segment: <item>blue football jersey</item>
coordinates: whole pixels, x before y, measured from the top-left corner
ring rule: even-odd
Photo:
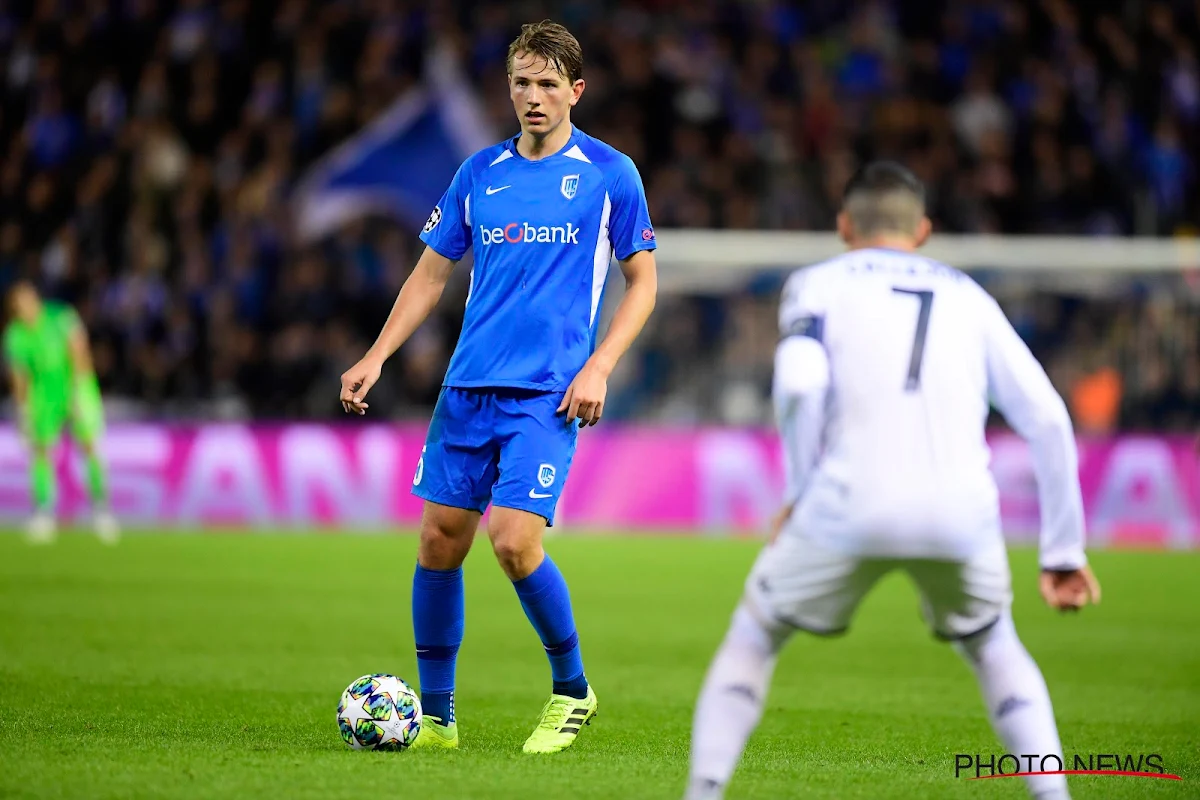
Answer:
[[[611,259],[625,260],[638,251],[657,247],[640,176],[630,158],[575,128],[567,145],[554,155],[532,162],[517,153],[516,137],[470,156],[462,165],[423,229],[421,239],[438,253],[457,262],[471,246],[475,248],[463,328],[443,385],[454,387],[511,387],[563,392],[594,350],[601,305]]]

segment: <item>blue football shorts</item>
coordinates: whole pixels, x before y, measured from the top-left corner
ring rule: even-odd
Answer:
[[[413,481],[413,495],[439,504],[483,512],[490,504],[527,511],[543,517],[553,526],[554,513],[575,452],[578,422],[567,423],[565,415],[556,412],[565,393],[502,388],[474,390],[443,386],[428,429],[426,441]]]

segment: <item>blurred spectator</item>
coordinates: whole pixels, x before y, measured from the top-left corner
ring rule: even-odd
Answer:
[[[1114,431],[1118,422],[1122,398],[1122,380],[1119,372],[1111,366],[1104,366],[1081,377],[1070,387],[1070,405],[1077,431],[1082,434],[1106,434]]]

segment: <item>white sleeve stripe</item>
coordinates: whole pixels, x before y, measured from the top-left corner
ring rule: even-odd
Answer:
[[[467,194],[464,200],[464,217],[467,227],[471,229],[472,225],[470,215],[470,194]]]
[[[593,261],[592,296],[589,323],[589,328],[594,325],[603,291],[606,283],[612,255],[612,247],[609,238],[609,222],[611,210],[611,201],[606,190],[597,236]]]

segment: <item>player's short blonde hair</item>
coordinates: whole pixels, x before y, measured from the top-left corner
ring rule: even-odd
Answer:
[[[582,77],[583,58],[582,49],[577,39],[563,26],[547,19],[542,21],[523,25],[520,34],[509,46],[506,64],[508,74],[512,74],[514,59],[519,53],[523,53],[543,58],[572,84]]]

